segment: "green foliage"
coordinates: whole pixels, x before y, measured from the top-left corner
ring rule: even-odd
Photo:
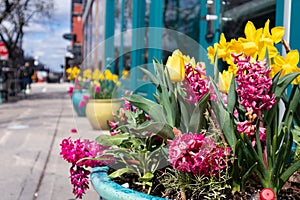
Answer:
[[[151,116],[151,122],[147,126],[143,127],[143,130],[149,129],[151,131],[154,129],[160,129],[159,134],[163,138],[173,139],[174,135],[172,131],[173,127],[180,129],[183,133],[190,132],[200,132],[201,129],[207,128],[208,124],[207,123],[208,119],[206,119],[204,114],[206,111],[208,104],[209,97],[209,93],[202,97],[202,99],[195,105],[185,101],[185,91],[182,89],[180,84],[175,83],[171,82],[168,70],[168,68],[156,60],[153,61],[155,71],[155,75],[145,69],[139,68],[149,77],[156,88],[156,92],[154,95],[156,102],[147,99],[139,95],[134,94],[130,96],[124,98]]]
[[[293,138],[293,142],[295,142],[296,146],[294,158],[296,160],[300,160],[300,127],[298,126],[294,126],[296,127],[292,130]]]
[[[126,117],[126,121],[125,122],[121,120],[119,122],[121,125],[116,129],[122,132],[115,135],[101,135],[96,138],[96,140],[100,145],[110,146],[110,149],[105,151],[105,155],[113,156],[115,160],[115,164],[111,167],[115,167],[116,170],[108,176],[111,178],[115,178],[120,177],[125,174],[134,174],[138,176],[138,182],[135,183],[144,187],[148,186],[148,193],[150,193],[152,186],[152,180],[154,176],[154,173],[158,168],[167,163],[167,158],[165,153],[166,149],[164,140],[160,136],[159,132],[154,132],[157,134],[152,134],[147,127],[148,127],[149,121],[147,120],[144,112],[137,107],[135,111],[129,110],[123,111]],[[156,129],[154,128],[150,130]]]
[[[201,175],[194,175],[191,173],[184,173],[180,171],[170,168],[166,168],[165,172],[159,177],[159,180],[166,189],[166,193],[175,193],[174,195],[177,199],[181,199],[184,192],[191,199],[226,199],[226,193],[230,192],[231,187],[228,183],[230,177],[228,171],[220,171],[219,176],[215,177],[208,177]]]

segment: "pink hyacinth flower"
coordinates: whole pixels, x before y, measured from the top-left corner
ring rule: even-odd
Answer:
[[[71,97],[73,93],[74,89],[74,87],[72,86],[70,86],[67,92],[68,92],[69,96]]]
[[[113,130],[117,128],[119,124],[119,122],[117,122],[109,121],[109,125],[111,128]]]
[[[82,100],[81,100],[78,105],[79,108],[83,108],[86,104],[86,101]]]
[[[97,93],[101,92],[100,91],[100,87],[97,85],[94,86],[94,91]]]
[[[83,94],[82,98],[86,103],[88,101],[90,97],[87,95]]]
[[[76,128],[72,128],[71,131],[71,133],[77,133],[77,129]]]
[[[194,174],[199,174],[207,176],[217,176],[220,170],[227,167],[226,158],[230,152],[229,148],[222,147],[215,144],[213,138],[205,138],[203,134],[192,133],[188,133],[179,136],[174,140],[170,143],[169,152],[169,160],[174,168],[183,172],[190,172]]]

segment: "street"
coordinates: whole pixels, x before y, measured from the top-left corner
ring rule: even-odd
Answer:
[[[88,121],[85,117],[78,117],[72,107],[71,99],[66,92],[70,84],[66,83],[56,84],[38,83],[34,83],[30,94],[16,101],[0,104],[0,158],[1,162],[0,181],[0,191],[2,200],[34,200],[38,199],[45,200],[70,200],[75,198],[72,192],[72,188],[69,177],[69,170],[70,166],[67,162],[60,158],[60,143],[63,138],[70,136],[77,138],[79,133],[82,137],[93,139],[100,133],[92,129]],[[100,199],[90,184],[90,188],[83,199],[93,200]],[[78,133],[71,133],[71,128],[76,128]]]

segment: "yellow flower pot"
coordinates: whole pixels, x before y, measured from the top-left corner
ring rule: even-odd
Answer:
[[[113,114],[111,113],[117,113],[117,112],[121,106],[121,99],[89,99],[89,100],[86,106],[86,115],[90,123],[94,129],[99,130],[106,130],[108,129],[107,125],[107,121],[113,121]]]

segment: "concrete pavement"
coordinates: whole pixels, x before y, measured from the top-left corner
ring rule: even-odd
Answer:
[[[69,164],[59,157],[60,143],[63,138],[71,136],[75,139],[79,135],[85,138],[93,139],[103,132],[93,130],[86,117],[78,117],[72,107],[71,100],[66,91],[69,86],[67,83],[57,84],[37,83],[32,85],[32,92],[26,97],[12,103],[5,103],[0,105],[0,160],[1,164],[0,177],[0,199],[5,200],[34,200],[38,199],[45,200],[68,200],[75,199],[70,182],[69,175]],[[87,193],[83,199],[89,200],[100,199],[90,184],[91,189]],[[77,128],[78,134],[70,133],[71,128]]]

